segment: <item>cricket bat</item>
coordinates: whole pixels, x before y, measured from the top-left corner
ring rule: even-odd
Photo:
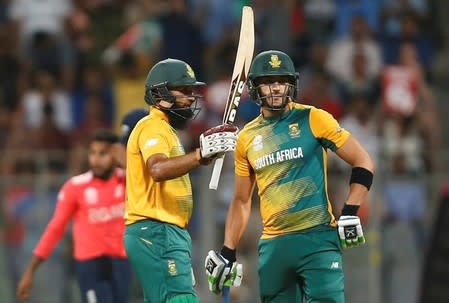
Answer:
[[[222,122],[224,124],[230,124],[234,123],[242,92],[245,85],[253,56],[255,39],[254,30],[254,17],[252,8],[248,6],[244,6],[242,10],[242,14],[239,41],[231,82]],[[209,185],[209,189],[217,189],[222,168],[224,160],[224,155],[215,160],[212,174]]]

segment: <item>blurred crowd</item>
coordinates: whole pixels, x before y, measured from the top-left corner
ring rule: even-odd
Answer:
[[[31,253],[31,249],[51,214],[61,177],[80,173],[86,170],[86,140],[93,129],[100,127],[118,129],[119,120],[129,109],[146,106],[143,100],[145,78],[148,71],[156,61],[167,58],[176,58],[188,62],[196,72],[197,79],[207,82],[201,113],[184,134],[186,150],[194,149],[199,134],[207,128],[220,123],[229,86],[239,35],[241,6],[252,5],[255,15],[256,51],[275,49],[283,51],[291,56],[300,75],[298,102],[312,105],[328,111],[364,144],[385,176],[378,196],[371,199],[383,201],[382,220],[387,228],[399,222],[410,224],[414,240],[421,241],[425,234],[420,227],[427,200],[425,184],[421,178],[439,169],[436,153],[441,145],[441,129],[437,105],[432,89],[433,80],[432,65],[440,46],[438,26],[432,16],[433,7],[427,0],[277,0],[38,0],[0,0],[0,162],[2,218],[0,228],[5,248],[11,285],[15,284],[22,265],[18,256]],[[240,126],[259,114],[259,108],[245,95],[238,110],[238,122]],[[348,168],[330,158],[330,171],[343,174]],[[219,196],[224,208],[230,197],[229,186],[222,186]],[[232,162],[222,176],[224,184],[232,184]],[[335,185],[330,192],[342,204],[344,196]],[[386,243],[386,263],[395,257]],[[386,277],[391,276],[392,266],[388,263]],[[61,248],[60,256],[71,255]]]

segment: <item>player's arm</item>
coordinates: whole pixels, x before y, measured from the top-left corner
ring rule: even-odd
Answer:
[[[76,210],[76,201],[74,198],[74,191],[69,183],[66,183],[63,188],[59,193],[55,211],[52,217],[39,241],[34,250],[32,259],[25,270],[21,278],[17,287],[17,296],[20,301],[25,301],[29,298],[29,293],[32,287],[33,275],[40,266],[48,257],[64,234],[66,227]]]
[[[346,141],[336,152],[338,156],[352,166],[350,181],[349,180],[350,187],[347,199],[341,211],[341,214],[337,222],[340,241],[343,248],[355,246],[365,243],[365,238],[360,219],[357,214],[361,202],[365,200],[367,193],[371,186],[373,178],[374,164],[371,158],[355,137],[349,136]]]
[[[143,143],[141,149],[144,150],[144,158],[147,153],[148,157],[146,164],[152,178],[157,182],[173,179],[184,175],[188,173],[193,169],[201,165],[207,165],[216,157],[222,153],[235,150],[238,127],[231,125],[220,125],[207,130],[201,134],[199,139],[200,143],[200,147],[193,152],[180,156],[172,157],[168,157],[168,151],[170,148],[163,138],[154,138],[151,144]],[[152,146],[146,149],[147,145]]]
[[[351,175],[349,182],[350,186],[348,197],[341,211],[341,214],[337,222],[341,246],[346,247],[354,246],[365,243],[365,239],[360,220],[357,214],[360,204],[365,200],[367,193],[371,186],[373,178],[374,164],[371,158],[367,152],[356,139],[346,130],[340,127],[337,121],[328,113],[322,110],[313,108],[311,111],[311,127],[312,131],[324,147],[332,150],[342,159],[352,166]]]
[[[243,274],[243,269],[242,264],[238,263],[236,259],[236,248],[241,237],[247,225],[251,210],[251,198],[254,187],[254,173],[247,176],[235,175],[235,186],[234,195],[229,208],[226,221],[225,234],[225,239],[224,244],[220,252],[212,250],[208,252],[205,261],[205,268],[208,279],[209,289],[213,292],[217,294],[221,292],[225,286],[240,286]]]
[[[183,176],[188,173],[193,169],[201,165],[201,158],[197,156],[197,152],[195,151],[182,156],[172,157],[168,157],[164,154],[161,153],[155,154],[149,157],[146,163],[151,176],[157,182],[168,180]]]
[[[235,176],[234,195],[228,210],[225,228],[225,233],[224,246],[230,249],[235,250],[246,227],[248,222],[251,210],[252,194],[255,185],[254,174],[249,175],[251,176]]]
[[[352,171],[350,183],[350,189],[346,204],[351,205],[359,206],[361,202],[365,200],[368,191],[372,182],[372,175],[374,172],[374,164],[370,156],[355,137],[351,135],[341,147],[335,152],[339,157],[352,166]]]

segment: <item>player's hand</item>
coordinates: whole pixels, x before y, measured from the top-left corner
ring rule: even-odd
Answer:
[[[339,238],[340,238],[340,242],[343,248],[346,248],[360,245],[365,243],[365,239],[362,228],[359,216],[348,216],[340,216],[339,220],[337,221]]]
[[[29,294],[31,290],[33,281],[33,276],[31,272],[27,271],[26,271],[20,280],[17,287],[16,294],[20,302],[24,302],[29,299]]]
[[[202,158],[211,158],[220,154],[230,151],[234,151],[236,144],[238,129],[236,126],[229,124],[223,124],[218,126],[211,128],[202,133],[199,138],[200,142],[200,150]]]
[[[205,267],[209,285],[209,290],[217,294],[221,293],[224,286],[233,286],[237,287],[241,284],[243,272],[242,264],[235,262],[230,262],[220,254],[212,250],[210,250],[205,260]]]

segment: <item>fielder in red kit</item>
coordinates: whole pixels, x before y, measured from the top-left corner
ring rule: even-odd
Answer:
[[[59,193],[55,211],[43,234],[33,251],[34,255],[23,275],[17,287],[17,295],[20,301],[27,301],[32,285],[33,275],[41,263],[47,259],[58,242],[63,236],[68,223],[73,219],[73,239],[74,255],[77,276],[83,303],[126,303],[128,299],[128,293],[131,277],[130,268],[127,261],[123,243],[124,225],[125,177],[124,171],[116,166],[111,150],[112,145],[118,141],[118,137],[112,132],[108,130],[98,130],[93,136],[89,145],[88,159],[90,168],[88,172],[71,178],[65,183]]]

